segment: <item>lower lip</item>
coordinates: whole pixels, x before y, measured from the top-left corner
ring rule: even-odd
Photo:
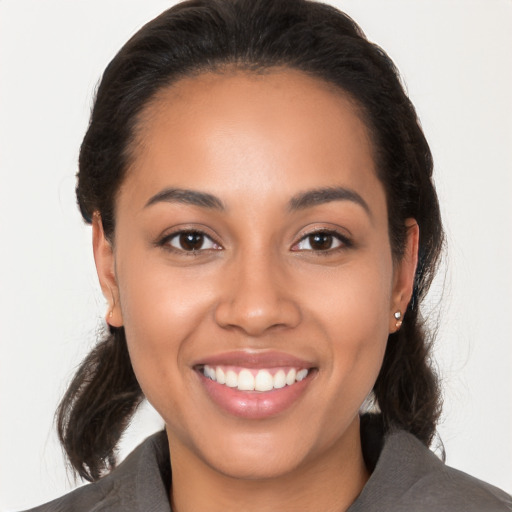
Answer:
[[[305,391],[311,380],[312,374],[311,369],[306,378],[289,386],[265,392],[249,391],[243,391],[220,384],[204,376],[203,372],[197,371],[203,385],[212,401],[222,409],[232,415],[248,419],[262,419],[274,416],[286,410],[299,400]]]

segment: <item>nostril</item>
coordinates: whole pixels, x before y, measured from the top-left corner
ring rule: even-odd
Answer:
[[[249,335],[259,335],[271,329],[282,328],[291,328],[297,326],[300,322],[301,316],[299,306],[292,301],[282,299],[261,303],[239,300],[224,301],[218,304],[215,313],[216,322],[222,327],[227,328],[239,328]]]

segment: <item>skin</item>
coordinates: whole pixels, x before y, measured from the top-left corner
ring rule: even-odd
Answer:
[[[373,386],[381,366],[388,335],[396,329],[395,311],[404,311],[411,297],[419,233],[416,223],[409,218],[407,246],[402,261],[394,264],[389,240],[385,191],[376,174],[369,134],[353,102],[339,90],[297,71],[283,69],[257,75],[242,72],[208,73],[185,79],[158,93],[141,118],[131,166],[116,198],[116,228],[113,244],[105,239],[98,214],[93,221],[94,252],[101,285],[111,308],[108,323],[125,327],[132,364],[145,396],[165,420],[172,457],[173,487],[170,498],[178,512],[228,510],[263,511],[345,510],[357,497],[369,476],[362,460],[358,410]],[[209,399],[194,368],[198,360],[234,350],[260,353],[274,349],[312,362],[316,370],[300,399],[282,413],[258,421],[229,415]],[[368,207],[348,198],[322,202],[298,209],[290,209],[290,200],[303,192],[327,187],[343,187],[356,193]],[[152,197],[170,187],[213,194],[224,206],[223,210],[172,201],[158,201],[146,206]],[[179,239],[161,239],[179,229],[203,230],[208,237],[202,250],[188,252],[180,248]],[[344,241],[332,237],[332,249],[311,250],[311,231],[337,231]]]

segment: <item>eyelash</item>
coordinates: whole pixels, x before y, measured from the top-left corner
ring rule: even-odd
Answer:
[[[209,251],[214,251],[221,250],[222,246],[215,241],[210,235],[198,229],[183,229],[166,235],[157,242],[156,245],[169,251],[188,256],[198,256],[200,252]],[[217,247],[193,249],[189,250],[181,248],[175,247],[171,245],[171,241],[185,235],[192,236],[200,236],[202,239],[202,246],[207,240]]]
[[[324,250],[318,249],[313,249],[302,250],[305,252],[311,252],[323,256],[328,256],[343,250],[353,247],[353,242],[346,236],[335,230],[327,229],[322,229],[320,228],[304,235],[292,248],[297,247],[298,245],[316,235],[322,235],[331,237],[340,244],[338,247],[330,248]],[[296,252],[303,252],[299,249],[295,249]],[[311,246],[311,240],[309,245]]]
[[[222,246],[215,241],[210,235],[198,229],[183,229],[166,235],[154,244],[169,251],[188,256],[196,256],[205,251],[213,251],[222,250]],[[344,235],[335,230],[325,229],[319,229],[308,233],[301,237],[301,239],[292,246],[291,250],[295,252],[308,252],[320,255],[325,256],[353,247],[352,241]],[[171,241],[185,235],[186,236],[201,236],[203,246],[207,239],[214,247],[194,249],[189,250],[172,246]],[[311,248],[311,238],[316,235],[320,235],[332,237],[333,241],[339,242],[339,246],[332,248],[330,247],[324,250],[320,249],[296,249],[299,245],[309,239],[309,245]]]

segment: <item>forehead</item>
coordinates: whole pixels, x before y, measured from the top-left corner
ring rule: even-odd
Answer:
[[[149,196],[159,186],[199,188],[223,197],[237,190],[251,190],[254,194],[275,191],[291,196],[299,189],[350,185],[362,192],[370,185],[374,187],[377,181],[370,137],[357,105],[348,95],[334,86],[299,71],[287,69],[278,69],[259,74],[239,71],[220,73],[206,73],[182,79],[167,88],[160,90],[143,112],[139,119],[136,142],[133,146],[133,163],[128,173],[127,182],[136,180],[139,193],[145,188]]]

